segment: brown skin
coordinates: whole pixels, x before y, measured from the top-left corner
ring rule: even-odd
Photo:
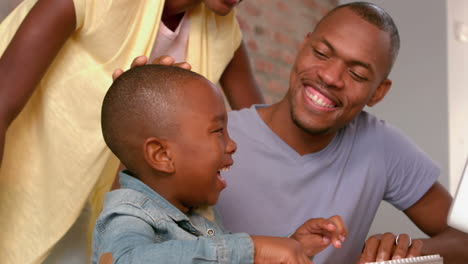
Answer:
[[[326,147],[335,135],[337,130],[351,121],[362,110],[365,105],[372,106],[378,103],[390,89],[391,81],[386,77],[390,70],[390,59],[386,53],[388,49],[388,36],[347,10],[341,10],[319,26],[314,33],[307,36],[299,52],[291,74],[290,90],[285,98],[277,104],[260,109],[259,114],[272,130],[300,154],[314,153]],[[413,240],[412,247],[408,248],[408,235],[400,235],[399,246],[395,247],[395,235],[389,233],[370,237],[360,258],[361,263],[394,258],[422,255],[441,254],[444,258],[445,263],[467,263],[468,253],[465,248],[468,243],[468,235],[447,226],[446,219],[452,199],[450,195],[439,183],[435,183],[420,200],[404,212],[419,228],[431,237],[431,239]],[[336,104],[336,110],[323,112],[304,97],[305,86],[314,87]],[[295,125],[291,116],[291,107],[302,127]],[[335,32],[335,27],[344,22],[343,28],[349,30]],[[301,234],[308,234],[299,228]],[[334,48],[330,55],[330,47]]]
[[[261,117],[270,128],[289,145],[299,153],[303,155],[320,151],[328,145],[339,129],[351,122],[366,105],[373,106],[383,99],[390,88],[391,82],[387,77],[391,67],[391,60],[389,54],[389,35],[346,9],[341,9],[324,19],[311,35],[307,36],[298,54],[291,73],[290,88],[285,98],[278,103],[258,110]],[[440,254],[444,257],[445,263],[468,263],[468,253],[466,247],[468,240],[468,235],[447,226],[446,220],[452,199],[448,193],[439,183],[435,184],[420,200],[404,212],[419,228],[431,237],[430,239],[415,240],[411,248],[403,241],[395,251],[395,236],[389,233],[372,237],[367,242],[360,263],[417,255]],[[307,96],[306,91],[310,94],[318,94],[330,106],[324,107],[314,102]]]
[[[313,256],[325,249],[331,244],[336,248],[340,248],[347,236],[347,230],[345,224],[340,216],[333,216],[327,219],[317,218],[310,219],[300,226],[291,237],[292,238],[300,242],[305,251],[308,256]]]
[[[35,5],[29,14],[25,19],[0,59],[0,71],[2,74],[0,81],[0,166],[2,160],[5,135],[9,126],[24,107],[34,90],[58,52],[68,38],[74,31],[76,23],[73,2],[69,0],[40,0]],[[37,45],[37,43],[47,43],[47,45]]]
[[[220,79],[220,83],[223,90],[232,109],[236,110],[249,107],[254,104],[261,104],[265,103],[262,94],[255,81],[249,60],[247,50],[243,41],[242,41],[239,47],[234,54],[232,59],[224,71]]]
[[[392,82],[385,77],[390,65],[388,35],[353,14],[346,16],[340,16],[344,11],[340,11],[321,22],[314,32],[306,37],[298,53],[291,72],[289,92],[280,102],[269,107],[262,108],[258,111],[269,127],[289,145],[302,155],[319,151],[328,145],[339,129],[351,122],[361,111],[365,105],[371,106],[379,102],[390,88]],[[306,95],[307,90],[314,90],[332,102],[335,106],[325,110],[312,102]],[[296,125],[291,116],[292,111],[300,126]],[[334,30],[334,21],[342,26]],[[369,65],[366,69],[362,64]],[[360,31],[353,30],[360,27]],[[360,76],[363,80],[355,76]]]
[[[206,205],[213,205],[217,202],[220,192],[225,188],[225,184],[218,174],[220,169],[233,165],[231,155],[236,151],[236,143],[230,139],[227,129],[227,114],[222,96],[215,87],[209,81],[201,79],[195,79],[186,82],[187,87],[178,95],[176,112],[169,119],[173,121],[177,131],[168,134],[167,138],[149,137],[140,139],[141,145],[136,147],[142,150],[141,161],[132,166],[134,175],[151,188],[157,192],[184,213],[188,213],[190,209]],[[332,243],[336,247],[340,247],[347,234],[343,221],[338,215],[327,219],[311,219],[303,225],[289,238],[258,236],[252,236],[254,247],[254,263],[311,263],[308,257],[314,255],[324,249]],[[100,258],[103,263],[112,257],[110,253],[104,255],[106,259]]]
[[[144,159],[149,167],[136,174],[140,179],[183,212],[187,213],[191,208],[207,205],[214,205],[217,201],[221,190],[225,188],[225,183],[219,179],[219,171],[225,167],[231,166],[233,162],[231,155],[236,151],[236,143],[232,141],[227,132],[227,115],[222,97],[208,80],[190,80],[186,84],[189,88],[183,90],[177,100],[177,110],[170,119],[174,120],[177,130],[167,138],[162,139],[154,137],[148,138],[141,143],[144,150]],[[164,176],[154,175],[155,170]]]
[[[0,167],[2,159],[5,137],[7,129],[26,104],[46,71],[65,42],[74,33],[76,22],[74,6],[72,0],[39,0],[27,16],[2,56],[0,60],[0,71],[3,75],[0,79]],[[248,107],[254,103],[263,103],[264,101],[253,77],[243,44],[236,52],[232,61],[228,66],[228,70],[223,73],[221,80],[233,110]],[[195,7],[202,0],[172,0],[166,2],[163,12],[163,20],[171,28],[176,27],[182,18],[181,14]],[[205,5],[218,15],[227,15],[235,5],[226,5],[223,0],[204,0]],[[232,78],[233,74],[238,74],[239,78]],[[41,46],[36,43],[43,43]]]
[[[394,247],[395,235],[388,233],[383,235],[377,235],[368,239],[359,263],[364,263],[369,261],[375,257],[378,259],[385,259],[390,258],[392,252],[396,250],[393,254],[392,260],[396,257],[408,257],[420,255],[441,254],[444,258],[444,263],[466,263],[468,258],[466,250],[466,246],[468,243],[468,235],[447,225],[447,218],[452,199],[450,195],[440,183],[435,183],[419,201],[404,212],[421,230],[431,237],[430,239],[413,240],[411,248],[404,247],[405,241],[403,246],[398,249]],[[401,242],[401,235],[399,240]]]
[[[312,257],[327,247],[331,244],[336,248],[340,248],[347,235],[347,230],[340,216],[333,216],[328,219],[318,218],[310,219],[300,226],[290,238],[285,238],[261,236],[251,236],[255,246],[254,263],[311,263],[308,257]]]

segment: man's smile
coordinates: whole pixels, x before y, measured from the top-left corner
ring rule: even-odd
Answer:
[[[333,99],[326,95],[322,92],[310,85],[304,84],[304,93],[307,100],[314,108],[319,110],[322,111],[332,111],[336,109],[338,105],[339,104],[335,103]]]

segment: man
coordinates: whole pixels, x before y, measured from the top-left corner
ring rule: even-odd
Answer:
[[[349,229],[348,238],[341,249],[328,249],[316,256],[313,263],[360,263],[432,254],[442,254],[446,263],[468,263],[468,254],[464,248],[468,241],[468,235],[447,226],[446,218],[452,199],[448,192],[437,181],[440,171],[431,159],[398,130],[362,110],[366,105],[373,106],[382,100],[391,87],[391,81],[388,77],[399,50],[399,38],[398,31],[390,16],[382,9],[372,4],[360,2],[339,6],[326,15],[318,24],[313,32],[307,35],[298,53],[291,73],[289,90],[281,102],[268,106],[258,106],[229,114],[229,132],[238,145],[238,152],[233,156],[235,164],[226,176],[228,187],[220,198],[218,205],[226,227],[234,232],[241,231],[259,235],[288,235],[309,218],[341,215]],[[398,242],[393,234],[375,235],[365,242],[366,237],[381,200],[385,200],[404,212],[415,224],[432,238],[412,241],[407,235],[400,235]]]

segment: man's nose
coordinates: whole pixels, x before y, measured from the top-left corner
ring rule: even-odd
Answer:
[[[343,87],[344,83],[343,80],[344,74],[346,70],[346,65],[342,62],[338,60],[329,60],[319,69],[318,74],[319,77],[323,83],[330,87],[334,87],[339,88]]]

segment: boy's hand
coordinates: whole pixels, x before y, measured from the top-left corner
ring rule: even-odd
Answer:
[[[341,216],[334,216],[327,219],[321,218],[314,218],[310,219],[300,226],[291,237],[299,242],[304,249],[304,251],[308,256],[312,256],[323,250],[331,244],[336,248],[340,248],[347,235],[347,230]]]
[[[254,244],[254,263],[265,263],[274,264],[278,263],[299,264],[311,264],[312,262],[305,253],[299,242],[290,238],[277,237],[259,236],[251,236]]]
[[[171,66],[171,65],[180,67],[189,70],[191,70],[191,66],[189,63],[185,62],[175,63],[174,59],[170,56],[161,56],[153,60],[152,64],[158,64]],[[145,56],[138,56],[133,60],[131,65],[130,68],[131,68],[144,65],[148,63],[148,58]],[[124,71],[120,68],[115,70],[114,71],[112,75],[113,80],[117,79]]]

